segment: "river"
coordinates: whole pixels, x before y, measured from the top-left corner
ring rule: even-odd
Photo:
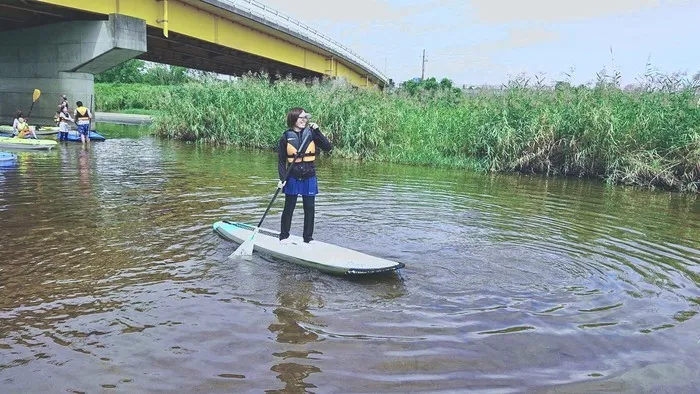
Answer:
[[[49,152],[19,152],[16,164],[0,167],[0,378],[3,393],[86,392],[466,392],[693,392],[700,383],[700,204],[694,196],[613,186],[590,180],[545,178],[540,176],[479,174],[453,169],[352,162],[326,156],[320,160],[315,239],[405,263],[402,273],[358,278],[338,277],[257,255],[247,262],[227,258],[237,246],[216,236],[210,225],[224,219],[257,223],[276,187],[276,154],[269,152],[205,146],[156,139],[124,126],[107,130],[108,140],[83,149],[79,143],[67,143]],[[263,226],[277,229],[283,201],[278,200]],[[291,231],[300,236],[303,216],[300,202]]]

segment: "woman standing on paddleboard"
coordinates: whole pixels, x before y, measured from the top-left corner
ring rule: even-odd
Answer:
[[[283,134],[279,142],[278,159],[279,163],[278,167],[279,179],[278,188],[282,188],[285,195],[285,204],[281,220],[281,229],[279,237],[282,242],[289,237],[293,213],[297,202],[298,196],[301,195],[303,200],[304,218],[303,239],[307,244],[313,240],[315,208],[315,197],[318,192],[315,164],[315,159],[318,154],[318,148],[324,151],[330,151],[332,146],[328,139],[322,134],[317,124],[309,122],[311,115],[302,108],[292,108],[287,114],[287,124],[288,128]],[[287,179],[284,179],[288,166],[293,166]],[[304,153],[298,155],[300,151]]]

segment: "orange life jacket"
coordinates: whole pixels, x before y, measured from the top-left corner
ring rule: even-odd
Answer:
[[[285,131],[285,136],[287,140],[287,145],[286,149],[287,153],[287,162],[291,164],[294,160],[296,163],[305,162],[314,162],[316,155],[316,147],[313,138],[312,132],[309,128],[305,128],[302,132],[301,135],[292,130]],[[294,159],[298,151],[301,147],[301,143],[306,140],[310,141],[307,145],[305,150],[295,161]]]

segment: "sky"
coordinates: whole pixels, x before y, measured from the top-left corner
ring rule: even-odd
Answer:
[[[700,0],[376,0],[331,1],[313,0],[257,0],[262,3],[308,25],[348,47],[398,83],[421,75],[422,51],[426,50],[425,77],[448,78],[458,85],[499,85],[519,76],[542,77],[547,83],[564,79],[576,84],[593,82],[604,67],[610,75],[614,69],[622,74],[622,86],[634,83],[649,70],[663,73],[686,72],[690,78],[700,71]]]

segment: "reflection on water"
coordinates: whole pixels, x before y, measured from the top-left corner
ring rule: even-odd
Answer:
[[[673,390],[687,393],[697,386],[700,295],[700,206],[696,197],[607,186],[586,180],[475,174],[458,170],[357,163],[322,158],[319,171],[321,193],[317,200],[317,239],[406,263],[402,280],[396,275],[343,279],[258,255],[244,263],[227,259],[235,246],[212,233],[210,224],[222,218],[257,223],[277,185],[274,153],[207,147],[153,139],[132,128],[100,131],[110,139],[87,146],[67,143],[50,152],[19,152],[13,165],[0,167],[0,372],[4,392],[93,392],[111,388],[129,392],[259,392],[554,391],[561,392]],[[276,203],[264,226],[278,228],[282,205]],[[303,215],[295,215],[292,231],[300,234]]]
[[[308,310],[310,304],[322,305],[322,300],[312,300],[313,286],[311,282],[302,282],[291,280],[294,287],[290,287],[289,278],[284,278],[278,285],[279,289],[277,298],[279,306],[272,311],[278,321],[269,325],[268,329],[276,335],[276,340],[285,347],[280,351],[274,352],[273,356],[279,358],[279,362],[272,367],[271,371],[276,372],[279,378],[286,386],[280,390],[267,390],[267,392],[290,392],[318,387],[304,381],[313,373],[322,372],[319,368],[308,363],[312,360],[317,359],[322,353],[313,349],[313,343],[319,341],[318,335],[304,326],[312,324],[314,316]]]

